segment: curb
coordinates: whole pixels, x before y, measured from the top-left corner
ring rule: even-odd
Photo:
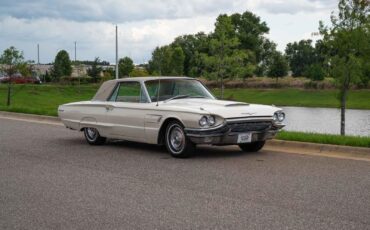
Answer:
[[[291,141],[279,140],[273,139],[275,140],[268,140],[264,148],[266,150],[281,152],[294,153],[305,155],[310,155],[332,157],[347,159],[362,160],[370,161],[370,148],[335,145],[305,142]]]
[[[354,159],[356,160],[360,159],[370,161],[370,148],[360,147],[356,147],[336,145],[314,143],[293,141],[277,140],[275,139],[267,141],[267,142],[264,148],[266,150],[279,152],[296,153],[300,154],[333,157],[350,159]],[[26,120],[31,120],[41,122],[48,122],[61,124],[59,117],[19,113],[0,111],[0,117],[5,117]]]
[[[4,117],[8,117],[22,119],[27,119],[40,121],[53,122],[60,122],[60,121],[59,117],[50,116],[42,115],[31,114],[19,113],[12,112],[0,111],[0,116]]]

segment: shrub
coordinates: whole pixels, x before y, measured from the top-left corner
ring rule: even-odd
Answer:
[[[79,84],[83,84],[92,83],[94,79],[88,76],[72,77],[68,76],[64,76],[60,78],[59,82],[62,84],[66,84],[75,85],[81,83]]]
[[[325,75],[325,73],[321,65],[317,63],[311,65],[305,70],[304,75],[304,76],[312,80],[316,81],[320,81],[324,79]]]

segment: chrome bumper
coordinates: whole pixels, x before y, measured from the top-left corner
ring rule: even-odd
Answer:
[[[284,124],[280,123],[275,123],[271,121],[256,121],[254,122],[248,121],[244,122],[227,122],[217,127],[205,129],[193,129],[185,128],[186,135],[190,138],[191,141],[197,144],[227,145],[238,144],[238,135],[244,133],[252,133],[251,142],[262,141],[273,138],[277,134],[279,130],[285,126]]]

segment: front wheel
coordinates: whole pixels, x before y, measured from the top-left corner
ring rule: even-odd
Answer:
[[[169,123],[166,129],[165,140],[165,144],[167,149],[173,157],[182,158],[189,157],[195,150],[195,144],[190,141],[186,136],[183,127],[181,123],[176,121],[174,121]]]
[[[239,148],[240,147],[242,151],[247,152],[257,152],[261,149],[262,149],[265,143],[265,141],[259,141],[255,142],[242,144],[239,144]]]
[[[100,135],[97,129],[93,128],[84,128],[84,134],[87,142],[91,145],[101,145],[105,143],[106,139],[105,137],[100,136]]]

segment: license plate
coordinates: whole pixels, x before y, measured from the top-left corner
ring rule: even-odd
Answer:
[[[252,139],[252,133],[241,133],[243,134],[239,134],[238,137],[237,143],[250,143]]]

